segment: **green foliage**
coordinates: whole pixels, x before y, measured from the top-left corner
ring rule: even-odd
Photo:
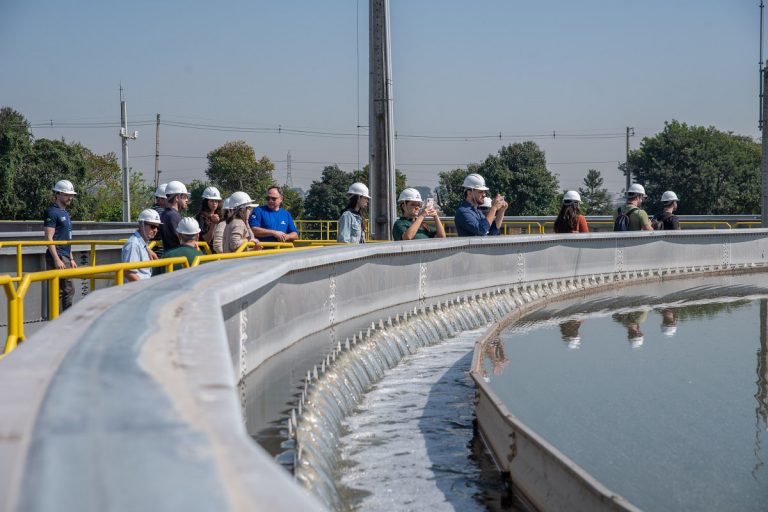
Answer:
[[[244,141],[240,140],[226,143],[222,146],[208,153],[208,166],[206,173],[209,180],[224,194],[229,195],[236,191],[245,191],[253,198],[258,198],[264,195],[268,186],[274,183],[273,177],[274,165],[266,156],[257,159],[254,149]]]
[[[295,219],[301,219],[303,214],[304,206],[304,199],[301,194],[294,189],[284,186],[281,189],[284,197],[282,207],[290,212],[291,216]]]
[[[78,193],[69,210],[74,220],[122,221],[122,195],[121,170],[114,153],[99,155],[78,143],[68,143],[63,140],[33,139],[29,129],[29,124],[21,114],[8,107],[0,109],[0,198],[0,219],[29,220],[40,219],[44,210],[50,205],[53,199],[52,187],[59,179],[69,179]],[[139,173],[131,173],[130,181],[132,218],[136,218],[140,210],[151,204],[151,191],[144,183]]]
[[[209,183],[196,179],[195,179],[186,187],[190,195],[190,200],[186,212],[182,215],[195,217],[200,211],[202,203],[202,194],[206,187],[210,186]],[[228,196],[226,195],[222,195],[222,199]]]
[[[304,215],[306,219],[321,220],[337,220],[348,203],[346,193],[352,183],[359,182],[369,185],[369,166],[350,172],[346,172],[335,165],[326,166],[322,173],[321,181],[313,181],[304,204]],[[407,186],[407,176],[396,168],[395,185],[396,183],[396,196]]]
[[[600,172],[594,169],[589,169],[583,181],[584,187],[579,187],[578,191],[582,200],[581,209],[583,214],[588,215],[607,215],[613,212],[612,202],[611,197],[607,189],[602,187],[604,182]]]
[[[535,215],[556,214],[559,208],[558,195],[558,179],[547,170],[545,154],[533,141],[527,141],[502,147],[496,155],[490,155],[481,164],[470,164],[467,170],[457,169],[440,173],[440,184],[437,191],[442,210],[447,215],[452,215],[463,198],[462,180],[470,173],[479,173],[484,177],[492,197],[498,193],[506,196],[509,207],[506,215]]]
[[[643,184],[649,197],[646,203],[648,211],[660,210],[660,195],[667,190],[674,190],[680,198],[678,214],[733,214],[760,213],[760,174],[761,146],[747,137],[720,131],[712,127],[689,126],[674,120],[665,124],[664,130],[655,136],[644,139],[639,149],[629,153],[629,164],[636,181]]]

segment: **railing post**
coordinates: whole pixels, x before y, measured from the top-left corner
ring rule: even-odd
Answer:
[[[58,277],[48,279],[49,285],[48,287],[49,291],[48,303],[49,307],[49,320],[53,320],[59,317],[59,303],[60,283]]]

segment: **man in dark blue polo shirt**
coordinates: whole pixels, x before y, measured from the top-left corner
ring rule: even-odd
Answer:
[[[288,211],[280,208],[283,200],[282,190],[277,186],[273,186],[268,189],[265,197],[266,205],[259,206],[254,208],[249,218],[249,224],[255,237],[262,242],[289,242],[298,239],[299,234],[291,215]]]
[[[71,204],[76,193],[71,182],[67,180],[59,180],[53,188],[54,196],[54,203],[45,211],[44,226],[44,236],[47,241],[67,241],[72,239],[72,228],[71,219],[67,209]],[[70,245],[52,245],[48,246],[46,254],[46,265],[49,270],[60,269],[77,268],[77,264],[72,257]],[[71,279],[60,279],[60,299],[62,311],[67,309],[73,304],[75,289]]]

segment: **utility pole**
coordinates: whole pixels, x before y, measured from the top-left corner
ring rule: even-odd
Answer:
[[[127,124],[126,104],[123,95],[123,89],[120,84],[121,124],[120,136],[122,140],[122,162],[123,166],[122,171],[123,205],[122,218],[123,222],[130,222],[130,194],[129,185],[130,181],[129,177],[127,139],[135,140],[138,136],[138,132],[134,131],[132,135],[128,135]]]
[[[391,240],[391,224],[396,217],[395,212],[395,172],[392,88],[390,42],[389,0],[369,0],[369,26],[370,30],[369,81],[369,182],[371,197],[369,210],[372,218],[370,238],[374,240]]]
[[[156,190],[159,186],[160,182],[159,175],[160,177],[159,163],[160,131],[160,116],[159,112],[156,116],[156,138],[155,159],[155,163],[154,186]]]
[[[761,169],[761,215],[762,227],[768,227],[768,140],[768,131],[763,125],[762,134],[762,146]],[[762,105],[762,113],[763,119],[768,118],[768,102],[764,101]],[[764,90],[768,84],[768,75],[763,67],[762,79]]]
[[[286,186],[289,188],[293,188],[292,174],[291,169],[291,154],[290,150],[288,150],[287,155],[287,167]]]
[[[628,191],[632,180],[631,174],[628,157],[629,159],[630,144],[629,140],[630,136],[634,136],[634,127],[626,127],[626,151],[625,168],[626,184],[625,193]]]

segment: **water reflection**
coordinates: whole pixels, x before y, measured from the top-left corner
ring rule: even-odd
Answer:
[[[677,330],[677,319],[676,312],[675,308],[665,308],[660,311],[662,317],[662,321],[660,329],[662,334],[667,337],[672,337],[676,334]]]
[[[612,314],[612,319],[626,328],[627,332],[627,338],[631,347],[634,348],[640,348],[644,342],[644,335],[640,327],[647,319],[649,310],[643,309],[635,311],[616,313]]]
[[[497,337],[487,340],[483,348],[485,359],[490,364],[491,370],[494,375],[501,375],[503,370],[509,363],[509,359],[505,352],[504,344],[500,337]],[[487,382],[489,381],[486,364],[483,364],[480,372],[483,379]]]
[[[559,324],[561,334],[561,338],[567,345],[569,349],[578,349],[581,344],[581,338],[579,330],[584,321],[580,319],[569,319]]]
[[[757,404],[755,411],[755,440],[754,455],[757,460],[752,472],[754,478],[756,474],[765,463],[761,456],[762,448],[762,438],[763,434],[768,428],[768,300],[760,299],[760,347],[757,353],[757,390],[755,397]]]

